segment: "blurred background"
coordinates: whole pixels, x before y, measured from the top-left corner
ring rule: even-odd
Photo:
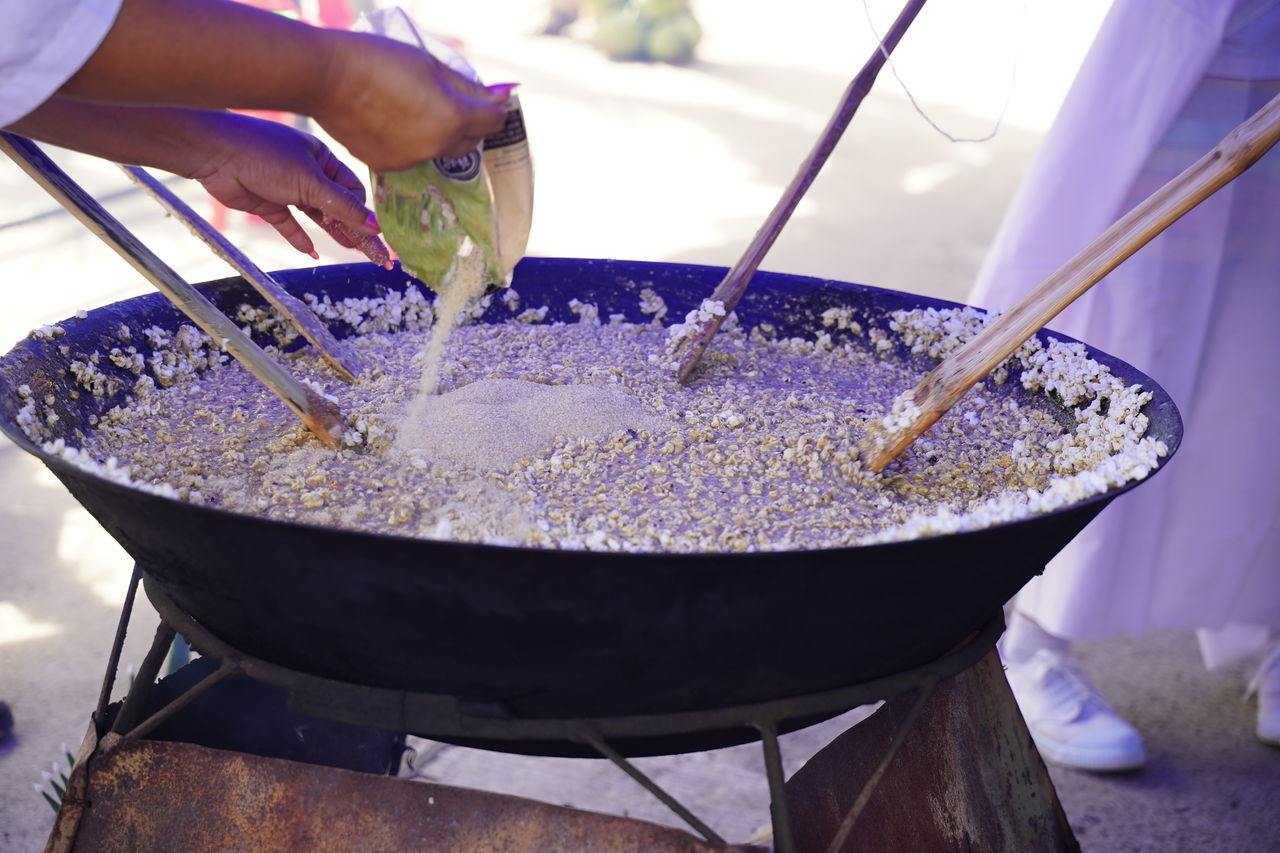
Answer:
[[[530,254],[732,264],[818,136],[839,97],[876,44],[861,1],[797,0],[785,4],[760,0],[692,0],[702,36],[693,59],[683,64],[611,60],[593,44],[596,16],[586,15],[557,37],[539,35],[562,0],[410,0],[404,3],[423,29],[456,42],[486,82],[518,81],[535,162],[537,190]],[[886,70],[764,265],[766,269],[827,276],[917,292],[963,295],[1023,169],[1055,110],[1108,4],[1100,0],[1061,4],[1035,0],[928,4],[893,57],[898,71],[926,112],[955,137],[988,135],[1013,87],[1004,123],[991,142],[952,144],[917,115]],[[9,344],[33,327],[138,291],[142,286],[128,268],[7,162],[0,163],[0,259],[9,299],[0,321],[0,343]],[[229,275],[226,268],[111,166],[80,155],[59,153],[58,162],[190,281]],[[267,269],[313,264],[242,213],[225,216],[226,232]],[[867,0],[865,7],[881,33],[900,9],[897,1]],[[171,185],[203,213],[213,206],[197,187],[175,178]],[[322,264],[355,259],[320,234]],[[585,9],[609,0],[583,0]]]
[[[487,83],[518,81],[537,175],[530,255],[637,259],[732,265],[821,131],[848,82],[869,56],[882,32],[901,8],[897,0],[689,0],[698,26],[656,51],[676,63],[610,58],[654,52],[616,22],[604,36],[597,31],[613,0],[583,0],[577,21],[564,0],[407,0],[402,4],[426,31],[457,44]],[[1009,102],[997,135],[982,144],[951,142],[925,124],[887,68],[762,267],[963,300],[1015,188],[1108,7],[1106,0],[988,0],[927,5],[894,55],[896,71],[926,113],[955,137],[985,137]],[[16,734],[0,745],[0,850],[39,850],[52,822],[52,813],[31,788],[64,743],[79,744],[92,708],[131,567],[129,559],[38,464],[6,442],[0,454],[0,698],[13,706]],[[34,327],[148,290],[127,265],[65,213],[9,161],[0,161],[0,275],[5,307],[0,313],[0,344],[5,350]],[[232,273],[110,164],[77,154],[51,150],[56,160],[166,261],[192,282],[224,277]],[[267,270],[312,265],[264,224],[240,213],[219,211],[197,186],[173,177],[168,183]],[[1084,818],[1069,798],[1095,782],[1056,775],[1081,838],[1107,844],[1111,788],[1087,788],[1101,804]],[[362,10],[360,3],[312,0],[295,11],[306,20],[340,21]],[[140,601],[123,661],[140,661],[156,619]],[[361,260],[315,231],[322,264]],[[1160,643],[1197,667],[1189,638],[1179,636]],[[693,779],[734,776],[709,766]],[[1123,844],[1108,849],[1194,849]],[[1202,799],[1194,789],[1169,808]],[[1126,808],[1145,802],[1140,784]],[[1168,823],[1159,809],[1148,816],[1152,823]],[[664,0],[652,0],[648,11],[663,12]]]

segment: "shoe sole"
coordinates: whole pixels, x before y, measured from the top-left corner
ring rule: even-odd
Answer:
[[[1264,698],[1260,697],[1255,734],[1259,741],[1271,747],[1280,747],[1280,706],[1277,698],[1269,694]]]
[[[1121,772],[1138,770],[1145,766],[1146,757],[1144,752],[1126,755],[1119,755],[1113,750],[1094,750],[1085,748],[1066,746],[1038,736],[1031,731],[1033,741],[1044,759],[1054,764],[1070,768],[1096,772]]]

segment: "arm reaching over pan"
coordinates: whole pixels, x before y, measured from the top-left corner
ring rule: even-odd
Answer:
[[[262,217],[299,251],[315,256],[313,242],[288,209],[294,205],[327,229],[340,244],[352,248],[367,243],[379,231],[372,213],[364,204],[365,191],[359,179],[319,139],[282,124],[227,112],[182,108],[99,104],[55,97],[8,128],[31,138],[124,163],[158,168],[200,182],[212,197],[228,207]]]
[[[0,67],[10,79],[0,81],[0,122],[9,131],[127,163],[154,166],[199,180],[224,205],[262,216],[299,250],[314,255],[314,247],[289,210],[294,205],[324,226],[341,244],[362,249],[378,262],[386,258],[370,252],[378,229],[363,201],[359,180],[318,139],[299,131],[221,112],[226,109],[272,109],[310,116],[374,170],[394,170],[442,155],[452,156],[473,149],[485,135],[502,128],[510,86],[482,87],[421,52],[379,36],[312,27],[227,0],[121,0],[112,20],[110,0],[89,7],[74,0],[58,0],[49,11],[25,11],[14,25],[31,49],[0,45]],[[94,18],[104,35],[89,33]]]
[[[474,148],[487,135],[502,128],[509,87],[486,88],[459,75],[421,51],[375,35],[317,28],[226,0],[123,0],[116,20],[97,49],[58,92],[66,97],[129,104],[170,104],[219,109],[274,109],[310,116],[374,171],[398,170],[438,156],[457,156]]]

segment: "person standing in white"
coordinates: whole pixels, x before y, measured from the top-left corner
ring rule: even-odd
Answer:
[[[1018,594],[1002,650],[1012,688],[1042,755],[1056,763],[1097,771],[1135,769],[1146,761],[1141,735],[1112,709],[1070,655],[1070,642],[1158,628],[1196,628],[1207,667],[1225,665],[1265,648],[1280,627],[1280,287],[1280,150],[1273,150],[1246,173],[1181,219],[1050,323],[1051,328],[1111,353],[1151,375],[1170,393],[1185,418],[1185,440],[1166,471],[1144,488],[1115,502]],[[1280,92],[1280,1],[1272,0],[1118,0],[1111,10],[1004,220],[968,301],[995,311],[1006,308],[1126,211],[1208,151],[1222,136]],[[1280,646],[1271,647],[1249,689],[1258,696],[1257,737],[1280,747]]]

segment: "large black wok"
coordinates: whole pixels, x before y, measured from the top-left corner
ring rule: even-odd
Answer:
[[[134,491],[82,471],[36,448],[15,425],[19,384],[58,396],[61,434],[72,444],[89,419],[119,401],[68,397],[72,386],[60,345],[82,354],[118,345],[118,326],[174,328],[185,320],[158,294],[115,303],[63,324],[67,336],[50,341],[25,340],[0,361],[0,428],[25,449],[39,457],[177,605],[217,636],[250,655],[282,666],[345,682],[462,697],[526,718],[608,717],[719,708],[828,690],[911,668],[945,653],[989,618],[1124,487],[1066,509],[980,531],[870,547],[748,554],[606,554],[458,544],[373,535],[245,517]],[[528,306],[551,305],[550,320],[576,321],[565,304],[572,296],[641,321],[636,293],[650,284],[666,298],[674,322],[713,289],[725,270],[701,266],[576,259],[526,259],[517,269],[514,285]],[[899,308],[954,305],[925,297],[805,277],[760,272],[738,310],[745,326],[769,320],[784,333],[814,328],[814,318],[829,306],[852,305],[877,317]],[[405,274],[359,264],[278,273],[288,290],[340,298],[405,288]],[[1163,390],[1133,367],[1094,351],[1118,376],[1151,389],[1150,432],[1175,450],[1181,435],[1180,416]],[[210,282],[205,291],[226,310],[259,299],[238,279]]]

